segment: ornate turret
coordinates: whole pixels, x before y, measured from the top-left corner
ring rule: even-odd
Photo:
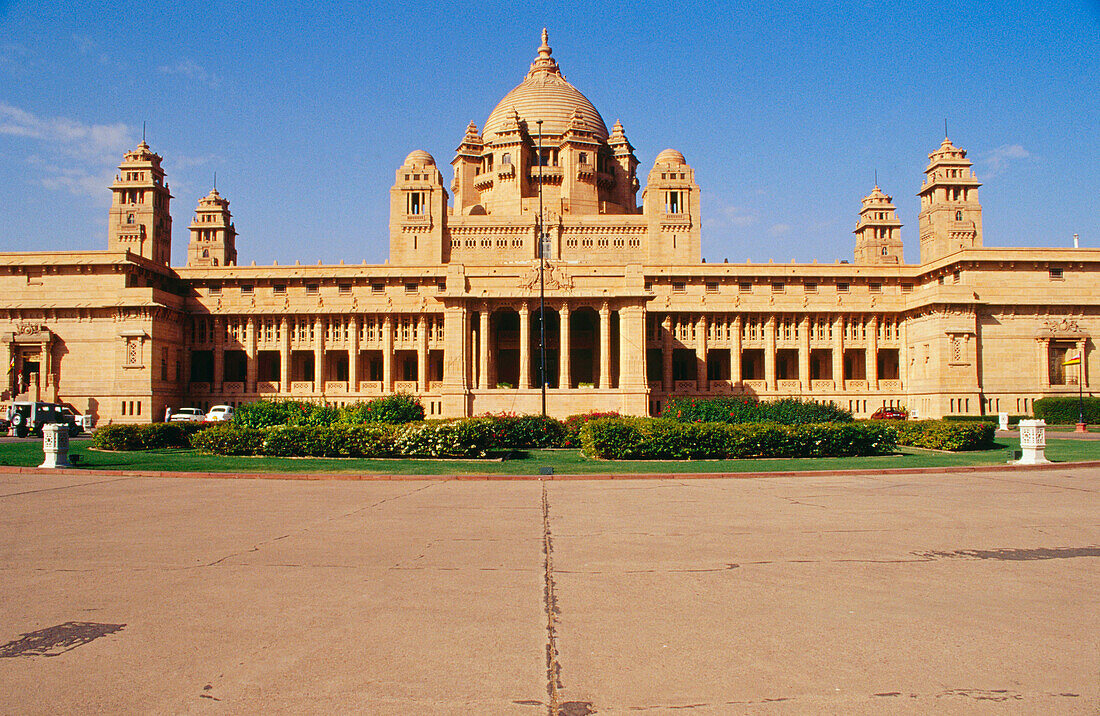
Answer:
[[[125,154],[114,183],[110,187],[113,193],[109,221],[108,249],[114,251],[128,251],[167,266],[171,258],[171,237],[170,194],[161,165],[162,157],[152,152],[144,139],[136,149]]]
[[[448,197],[441,174],[432,156],[424,150],[415,150],[408,155],[402,165],[396,170],[395,185],[391,188],[390,231],[390,261],[399,265],[436,265],[444,262],[443,231],[445,226]]]
[[[193,222],[190,226],[190,238],[188,249],[187,266],[234,266],[237,262],[237,253],[235,245],[236,232],[231,220],[228,200],[220,196],[216,188],[213,188],[208,195],[199,201]]]
[[[687,163],[682,153],[673,149],[666,149],[658,154],[649,175],[642,200],[643,208],[649,227],[649,261],[670,264],[693,264],[701,261],[701,225],[699,188],[694,179],[694,171]]]
[[[926,179],[920,189],[921,208],[918,218],[920,237],[921,262],[926,263],[958,251],[983,246],[981,208],[978,197],[978,188],[982,185],[975,177],[965,151],[954,146],[949,138],[945,137],[940,147],[929,155],[930,162],[925,171]]]
[[[854,261],[858,264],[903,264],[903,247],[900,237],[900,229],[902,225],[898,219],[891,197],[882,192],[876,183],[871,193],[863,199],[856,230],[856,241]]]

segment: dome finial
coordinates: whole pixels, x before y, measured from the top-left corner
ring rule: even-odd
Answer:
[[[542,41],[538,51],[538,55],[532,64],[527,77],[530,77],[537,72],[543,72],[561,75],[556,61],[551,57],[552,51],[548,43],[548,34],[546,28],[542,29]]]

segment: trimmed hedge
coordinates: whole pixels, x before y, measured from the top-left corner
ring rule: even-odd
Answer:
[[[103,450],[127,451],[164,448],[183,448],[190,447],[190,436],[209,426],[200,422],[166,422],[168,423],[104,425],[92,433],[92,446]]]
[[[897,443],[901,445],[951,451],[964,451],[990,449],[995,447],[995,433],[996,427],[993,423],[977,421],[918,420],[916,421],[890,421],[891,425],[896,428],[898,436]],[[870,421],[876,424],[886,424],[886,421]]]
[[[477,418],[489,422],[492,432],[492,448],[502,449],[555,447],[561,444],[566,435],[566,427],[563,422],[554,418],[539,415],[487,414]]]
[[[760,423],[766,422],[790,425],[843,422],[849,422],[853,420],[851,412],[841,408],[833,402],[821,403],[795,398],[788,398],[772,401],[760,401],[753,397],[739,396],[706,398],[681,398],[668,400],[660,412],[660,417],[685,422]]]
[[[593,411],[588,413],[570,415],[564,422],[565,433],[559,446],[569,448],[579,448],[581,445],[579,434],[581,430],[589,421],[604,418],[617,418],[622,417],[620,413],[612,411],[606,412]]]
[[[358,402],[339,408],[301,401],[258,401],[242,405],[235,409],[232,422],[235,426],[245,428],[265,428],[283,425],[294,426],[329,426],[338,424],[355,425],[370,423],[400,424],[424,420],[424,406],[415,398],[404,393],[375,399],[365,402]]]
[[[1078,421],[1079,413],[1079,401],[1077,397],[1070,397],[1049,397],[1036,400],[1033,405],[1033,412],[1036,419],[1044,419],[1049,424],[1074,424]],[[1100,397],[1084,397],[1082,401],[1084,418],[1085,423],[1100,423]]]
[[[493,427],[491,420],[482,417],[462,420],[443,422],[432,422],[407,425],[399,431],[394,442],[394,449],[397,454],[404,457],[430,457],[441,458],[485,457],[494,446]]]
[[[724,459],[790,457],[827,457],[888,454],[896,449],[897,432],[891,425],[880,423],[826,423],[790,426],[773,423],[751,423],[733,424],[718,422],[686,423],[667,419],[633,418],[591,420],[579,432],[584,452],[589,457],[605,459]]]

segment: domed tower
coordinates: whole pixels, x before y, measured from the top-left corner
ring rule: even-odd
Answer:
[[[918,217],[921,263],[927,263],[943,256],[965,249],[983,246],[982,231],[981,206],[978,199],[978,189],[981,185],[971,169],[971,161],[966,158],[966,151],[955,147],[949,138],[945,137],[940,147],[929,155],[930,162],[925,171],[926,177],[919,192],[921,207]]]
[[[190,227],[190,239],[188,247],[187,266],[191,267],[220,266],[234,266],[237,262],[237,253],[235,245],[236,233],[229,208],[229,201],[221,196],[215,187],[209,194],[200,200],[196,209],[194,219]]]
[[[898,219],[891,197],[882,192],[876,183],[871,193],[863,199],[858,222],[855,230],[856,242],[854,259],[856,264],[903,264],[903,246],[900,236],[900,229],[902,225]]]
[[[701,230],[699,188],[695,182],[693,169],[688,165],[682,153],[673,149],[666,149],[658,154],[649,175],[646,188],[643,194],[643,210],[649,226],[649,260],[658,263],[683,264],[698,263],[701,259]]]
[[[406,265],[434,265],[442,263],[445,259],[443,242],[448,196],[442,177],[433,157],[427,151],[417,150],[409,154],[401,167],[397,169],[395,185],[391,188],[390,261],[395,264]]]
[[[537,212],[539,185],[541,180],[544,210],[553,215],[637,213],[636,200],[637,183],[633,150],[619,124],[615,137],[610,136],[602,117],[589,100],[566,80],[553,56],[545,28],[536,57],[523,81],[503,97],[490,114],[479,139],[468,131],[456,158],[455,213],[517,216]]]
[[[109,221],[108,249],[114,251],[129,251],[159,264],[169,266],[171,255],[171,238],[170,193],[161,164],[162,157],[152,152],[143,139],[136,149],[125,154],[114,183],[110,187],[113,193]]]

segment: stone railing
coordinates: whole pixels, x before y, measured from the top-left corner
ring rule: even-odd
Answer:
[[[370,394],[379,394],[383,392],[383,381],[359,381],[358,386],[358,392]]]
[[[223,393],[230,394],[239,394],[244,392],[244,383],[237,381],[223,382]]]
[[[191,382],[189,389],[191,393],[202,394],[210,393],[211,389],[211,384],[208,382]]]
[[[414,394],[418,392],[418,388],[417,381],[395,381],[394,386],[394,393],[405,393]]]
[[[663,392],[663,381],[649,381],[648,384],[650,391],[655,393],[659,392]]]
[[[868,389],[868,382],[865,380],[845,380],[845,389],[851,391],[864,391]]]
[[[733,392],[733,386],[730,381],[720,380],[714,380],[710,382],[710,392],[722,394],[728,394]]]
[[[766,391],[766,380],[744,380],[742,383],[747,392],[762,393]]]
[[[777,389],[782,392],[797,392],[801,390],[801,381],[797,380],[777,380]]]
[[[313,381],[291,381],[291,394],[305,394],[313,392]]]
[[[834,381],[830,380],[817,380],[811,380],[811,392],[818,392],[833,391],[835,388]]]
[[[898,391],[902,389],[902,384],[900,380],[892,379],[880,380],[879,385],[880,390],[889,391]]]
[[[274,393],[278,393],[280,390],[280,382],[274,381],[262,381],[256,383],[256,392],[261,394]]]
[[[324,386],[326,393],[346,393],[348,385],[346,381],[325,381]]]
[[[676,380],[674,383],[674,391],[677,393],[692,393],[697,391],[697,381],[693,380]]]

